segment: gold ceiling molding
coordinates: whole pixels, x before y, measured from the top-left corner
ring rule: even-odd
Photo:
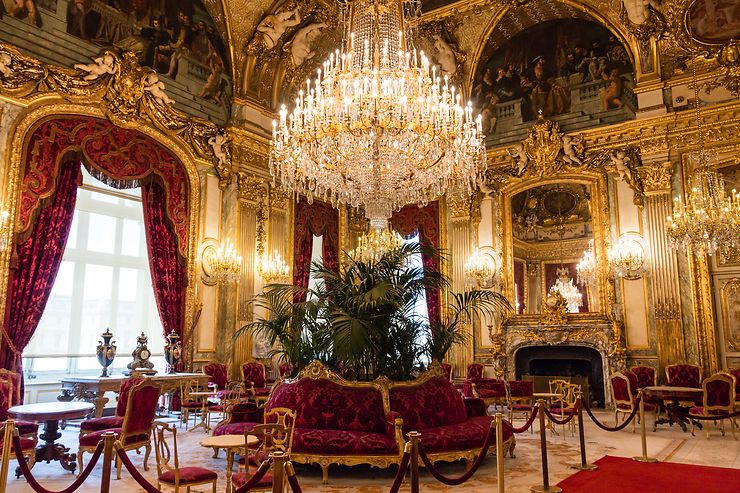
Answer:
[[[270,148],[268,139],[258,134],[242,128],[231,126],[228,130],[229,136],[233,140],[232,149],[234,168],[241,170],[248,169],[257,173],[264,174],[265,177],[269,176],[269,156]]]
[[[530,243],[513,236],[513,241],[514,257],[519,258],[521,254],[525,254],[526,258],[522,260],[535,261],[546,261],[550,260],[567,261],[576,261],[582,257],[584,251],[588,249],[591,238],[568,239],[561,242]]]
[[[642,182],[645,196],[658,194],[669,193],[671,188],[671,179],[673,167],[673,163],[669,161],[664,163],[646,166],[638,168],[638,173]]]
[[[245,172],[236,172],[237,180],[239,200],[246,200],[256,202],[262,202],[267,194],[266,181],[261,178],[252,175]]]
[[[229,183],[231,179],[230,143],[223,130],[210,121],[188,116],[172,107],[173,102],[164,91],[164,85],[154,70],[139,65],[134,54],[128,51],[121,55],[111,51],[105,51],[90,64],[76,64],[73,70],[46,63],[24,54],[14,46],[0,42],[0,94],[25,106],[60,98],[73,103],[100,107],[105,116],[116,125],[128,128],[136,128],[142,124],[154,127],[193,150],[194,154],[205,161],[213,163],[221,183]]]
[[[293,196],[291,192],[283,190],[274,186],[270,186],[270,206],[272,209],[287,210],[290,201],[292,200]]]

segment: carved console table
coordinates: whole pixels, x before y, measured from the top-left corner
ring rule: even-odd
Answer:
[[[113,392],[117,393],[122,382],[130,377],[121,375],[108,377],[82,376],[70,376],[61,380],[62,387],[61,392],[57,399],[61,401],[83,400],[95,404],[95,417],[101,417],[105,406],[109,399],[105,397],[105,392]],[[178,390],[181,383],[186,380],[197,380],[199,386],[206,386],[210,377],[202,373],[177,373],[146,376],[142,377],[150,379],[161,386],[162,394]]]

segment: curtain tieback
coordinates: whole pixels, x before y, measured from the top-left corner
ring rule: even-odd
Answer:
[[[12,339],[9,335],[4,325],[2,325],[2,332],[3,338],[7,345],[16,356],[21,356],[22,352],[18,350],[16,346],[13,344]]]

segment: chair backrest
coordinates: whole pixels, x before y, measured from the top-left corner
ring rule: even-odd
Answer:
[[[251,360],[241,364],[241,369],[244,382],[247,387],[264,387],[266,380],[266,374],[264,365],[260,362]]]
[[[282,362],[278,367],[279,374],[281,378],[285,378],[291,375],[294,369],[293,365],[291,363],[287,362]]]
[[[472,363],[467,366],[467,379],[471,380],[472,379],[478,379],[482,378],[483,374],[483,365],[478,363]]]
[[[160,476],[164,473],[170,471],[174,471],[175,479],[175,484],[179,484],[179,464],[176,433],[177,431],[176,427],[160,422],[155,422],[153,426],[155,455],[156,459],[158,476]],[[168,443],[168,436],[171,435],[172,449]]]
[[[124,417],[127,407],[128,397],[132,387],[143,381],[143,378],[136,377],[132,377],[128,379],[123,381],[120,386],[118,395],[118,399],[116,407],[116,416],[120,417]]]
[[[203,367],[203,372],[210,377],[209,379],[209,383],[214,385],[218,390],[225,390],[228,383],[228,368],[224,363],[212,362]]]
[[[19,373],[13,372],[4,368],[0,368],[0,380],[6,380],[10,382],[12,387],[12,394],[11,405],[13,406],[17,405],[21,403],[21,374]]]
[[[740,394],[740,368],[733,368],[728,370],[728,373],[732,375],[735,379],[736,384],[735,388],[736,394],[736,399]]]
[[[13,387],[10,381],[6,380],[0,380],[0,422],[3,422],[8,419],[8,410],[12,405],[13,391]]]
[[[565,389],[570,383],[569,381],[562,379],[554,379],[548,381],[550,392],[553,393],[560,394],[561,396],[565,394]]]
[[[705,379],[703,383],[703,401],[705,413],[716,410],[721,411],[732,412],[734,407],[735,396],[735,379],[730,373],[719,372]]]
[[[452,367],[453,366],[448,363],[443,362],[442,364],[441,362],[441,366],[445,374],[450,381],[452,381]]]
[[[292,444],[295,426],[297,419],[297,413],[291,409],[283,407],[275,407],[264,412],[264,425],[277,424],[283,427],[285,435],[281,441],[279,436],[273,437],[273,438],[277,439],[276,443],[283,447],[278,449],[288,453],[292,450]]]
[[[610,378],[612,391],[612,395],[615,405],[621,405],[629,407],[631,410],[633,403],[633,397],[630,380],[624,373],[618,372],[614,372]]]
[[[180,394],[182,402],[193,401],[191,393],[198,390],[199,381],[192,379],[188,380],[182,380],[180,383]]]
[[[151,435],[151,432],[161,391],[160,386],[148,380],[144,380],[135,385],[130,389],[128,399],[120,440],[124,445],[135,442],[148,441]]]
[[[648,366],[633,366],[630,370],[637,378],[637,388],[643,389],[649,386],[655,386],[657,373],[655,368]]]
[[[673,364],[665,367],[667,381],[669,386],[685,387],[698,388],[702,388],[701,375],[701,370],[698,366],[690,364]]]
[[[509,395],[514,398],[523,397],[532,397],[534,390],[534,382],[531,380],[509,380],[507,386],[509,390]]]

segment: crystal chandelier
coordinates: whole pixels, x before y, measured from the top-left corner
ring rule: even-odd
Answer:
[[[596,283],[597,269],[593,245],[593,239],[589,243],[589,248],[585,251],[576,268],[577,272],[577,283],[580,285],[585,287]]]
[[[242,257],[237,254],[236,249],[230,241],[218,246],[210,245],[203,250],[203,260],[204,266],[208,269],[210,278],[219,284],[226,284],[238,281],[241,274]]]
[[[481,288],[488,289],[498,284],[501,261],[500,254],[490,246],[476,248],[464,264],[464,269],[466,284],[475,288]]]
[[[290,269],[286,262],[280,256],[279,252],[274,251],[274,253],[260,259],[257,265],[257,274],[267,283],[287,283],[289,280],[289,273]]]
[[[551,290],[559,292],[566,302],[568,308],[568,312],[574,313],[578,312],[583,303],[583,298],[582,294],[574,284],[573,280],[570,276],[567,268],[561,267],[556,270],[557,279]]]
[[[608,259],[610,266],[617,276],[630,280],[634,280],[642,278],[646,271],[646,255],[645,242],[643,237],[637,233],[630,232],[624,234],[619,237],[614,245],[608,250]]]
[[[270,172],[284,189],[307,196],[309,201],[316,197],[337,205],[363,206],[372,228],[383,229],[394,210],[408,204],[424,204],[445,193],[461,196],[470,194],[479,175],[485,169],[485,148],[480,117],[474,118],[471,104],[462,105],[460,92],[443,77],[422,52],[417,52],[412,43],[411,28],[420,12],[420,2],[416,0],[354,0],[342,3],[344,27],[342,48],[329,56],[313,81],[308,80],[297,96],[291,113],[282,106],[278,121],[273,122],[270,159]]]
[[[363,235],[359,238],[357,247],[349,252],[349,256],[356,262],[372,263],[378,261],[385,254],[392,250],[399,248],[403,243],[402,237],[396,232],[386,229],[377,229],[373,228],[369,233]]]
[[[705,138],[703,124],[699,108],[699,87],[696,75],[696,61],[692,65],[696,116],[700,147],[698,152],[689,157],[692,168],[696,170],[689,180],[690,191],[685,204],[676,198],[672,215],[667,217],[666,229],[671,245],[675,247],[690,248],[697,253],[710,255],[719,250],[722,259],[726,259],[733,255],[740,244],[740,194],[734,188],[729,195],[726,193],[724,180],[716,168],[716,156],[705,149]]]

